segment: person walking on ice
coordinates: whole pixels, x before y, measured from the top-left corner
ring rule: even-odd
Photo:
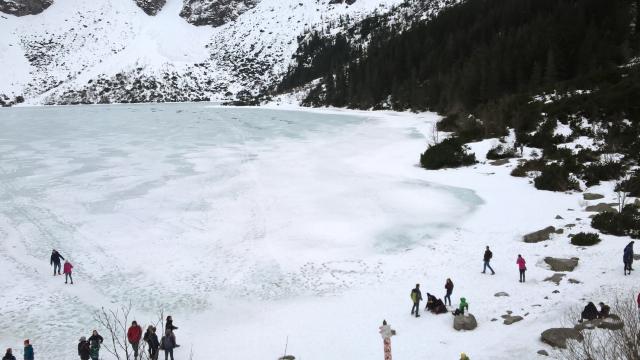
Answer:
[[[71,282],[69,283],[73,284],[72,273],[73,265],[67,260],[65,260],[63,271],[65,275],[65,284],[67,284],[69,279]]]
[[[9,347],[6,351],[5,355],[3,356],[2,360],[16,360],[15,356],[12,353],[12,349],[10,348]]]
[[[453,305],[451,303],[451,297],[454,286],[454,285],[450,278],[447,278],[445,285],[446,293],[444,300],[445,305],[447,304],[447,300],[448,298],[449,306]]]
[[[526,262],[524,258],[519,254],[516,262],[518,266],[519,270],[520,277],[519,282],[524,283],[525,281],[525,273],[527,269],[526,268]]]
[[[30,343],[30,341],[31,340],[28,339],[24,340],[24,356],[23,354],[24,360],[34,360],[34,351],[33,347]]]
[[[391,343],[391,336],[396,335],[396,331],[391,328],[387,323],[386,320],[383,320],[383,324],[379,328],[379,332],[383,340],[384,360],[392,360]]]
[[[486,246],[486,250],[485,250],[483,259],[484,263],[483,271],[482,272],[483,274],[486,273],[486,269],[489,268],[491,271],[493,276],[494,274],[495,276],[495,272],[490,265],[490,262],[492,258],[492,253],[489,247],[490,246]]]
[[[422,297],[420,289],[420,284],[416,284],[416,286],[411,292],[411,298],[413,305],[412,309],[411,310],[411,315],[414,315],[414,310],[415,312],[415,316],[417,317],[421,316],[419,314],[419,304],[422,299]]]
[[[128,340],[131,345],[134,352],[134,359],[137,359],[138,357],[139,344],[142,337],[142,328],[138,325],[136,321],[133,321],[127,332],[127,336]]]
[[[624,275],[630,275],[632,270],[632,266],[634,254],[633,247],[634,241],[631,241],[624,249],[623,255],[624,269]]]
[[[50,264],[53,265],[53,275],[61,275],[61,260],[65,260],[65,259],[62,255],[61,256],[57,250],[53,249],[50,258]]]

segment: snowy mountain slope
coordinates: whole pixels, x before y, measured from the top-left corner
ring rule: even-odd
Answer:
[[[179,0],[169,0],[156,16],[149,16],[132,1],[109,1],[70,0],[53,3],[45,12],[35,16],[17,17],[3,14],[0,18],[0,32],[8,35],[0,38],[0,79],[0,93],[13,97],[23,94],[29,104],[50,104],[157,101],[180,101],[225,98],[245,88],[254,92],[283,73],[297,47],[296,37],[308,29],[347,15],[352,19],[359,19],[375,10],[384,12],[402,0],[359,1],[352,4],[332,4],[327,0],[262,0],[253,8],[241,14],[233,21],[218,27],[191,25],[179,16],[184,4]]]

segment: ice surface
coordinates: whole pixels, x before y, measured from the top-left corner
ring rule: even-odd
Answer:
[[[423,118],[387,118],[259,109],[221,108],[192,104],[170,105],[94,106],[1,109],[0,114],[0,270],[6,275],[2,279],[0,340],[10,339],[15,348],[22,338],[33,338],[43,358],[75,358],[75,341],[95,327],[91,319],[93,309],[103,305],[110,307],[132,300],[141,323],[149,321],[160,307],[173,314],[180,328],[178,338],[184,347],[193,347],[195,354],[206,354],[204,340],[210,334],[229,333],[228,348],[240,359],[275,357],[261,339],[256,349],[246,349],[237,331],[253,336],[274,330],[252,311],[272,308],[272,314],[300,309],[299,299],[313,297],[332,302],[346,291],[362,289],[415,266],[415,262],[398,265],[398,259],[410,250],[427,246],[431,240],[460,223],[483,202],[473,191],[429,182],[414,164],[425,143],[418,130],[430,124]],[[53,276],[47,260],[53,247],[75,264],[75,284],[72,288]],[[218,320],[202,324],[201,318]]]

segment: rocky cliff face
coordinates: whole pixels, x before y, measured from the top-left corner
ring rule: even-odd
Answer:
[[[151,16],[155,16],[163,7],[166,3],[166,0],[134,0],[138,7],[139,7],[147,14]]]
[[[211,25],[215,27],[223,25],[226,23],[234,20],[243,13],[255,7],[260,0],[184,0],[184,4],[180,14],[180,16],[184,18],[190,23],[196,25]]]
[[[5,13],[17,16],[34,15],[40,13],[49,7],[53,2],[53,0],[0,0],[0,11]]]

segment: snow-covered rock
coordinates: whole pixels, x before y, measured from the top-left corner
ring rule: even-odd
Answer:
[[[137,5],[147,14],[151,16],[155,16],[163,7],[166,3],[166,0],[135,0],[136,4]]]
[[[190,23],[196,25],[205,25],[220,26],[236,19],[242,14],[256,6],[259,0],[184,0],[184,4],[180,16],[184,18]]]
[[[49,7],[53,2],[53,0],[0,0],[0,12],[1,12],[17,16],[34,15],[40,13]]]

